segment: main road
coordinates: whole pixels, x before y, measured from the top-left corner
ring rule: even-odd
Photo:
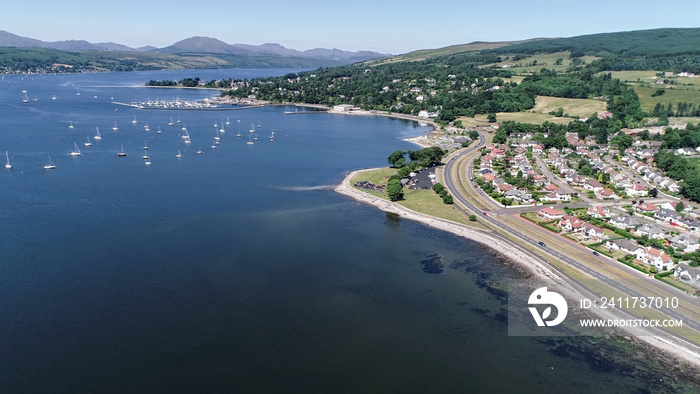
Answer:
[[[486,144],[482,135],[477,145],[457,152],[449,156],[443,172],[444,185],[454,197],[457,204],[480,217],[480,221],[492,229],[496,235],[512,243],[516,243],[547,262],[549,266],[572,284],[593,294],[600,295],[601,286],[607,286],[617,292],[630,297],[645,297],[678,298],[681,305],[677,308],[661,308],[657,310],[664,314],[666,318],[681,320],[691,329],[691,335],[686,334],[681,336],[667,330],[662,330],[696,346],[700,344],[700,304],[697,299],[616,261],[600,256],[593,256],[589,250],[576,243],[561,237],[512,215],[507,209],[498,207],[493,210],[482,210],[475,205],[492,206],[492,200],[485,196],[482,191],[475,192],[471,181],[473,177],[472,164],[476,156],[473,152]],[[632,317],[639,318],[639,311],[623,311]],[[552,258],[562,263],[553,264]],[[597,289],[591,287],[592,282],[596,284]],[[595,279],[590,281],[584,279]]]

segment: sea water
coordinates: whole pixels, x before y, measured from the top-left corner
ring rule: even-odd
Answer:
[[[143,110],[112,103],[165,99],[195,100],[216,95],[216,91],[139,87],[150,79],[214,79],[282,75],[295,70],[261,69],[253,70],[195,70],[65,75],[6,76],[0,80],[0,152],[8,150],[13,169],[0,173],[0,392],[13,392],[646,392],[692,390],[693,381],[618,338],[508,338],[504,282],[521,276],[481,245],[368,207],[331,191],[349,170],[385,165],[390,152],[417,148],[402,139],[427,133],[428,128],[405,120],[312,113],[284,114],[301,109],[282,106],[211,111]],[[425,273],[421,262],[438,257],[445,267],[441,274]],[[193,143],[184,143],[182,126],[187,128]],[[70,157],[76,142],[83,156]],[[218,147],[213,137],[224,122]],[[50,156],[57,169],[44,170]],[[103,138],[94,141],[97,126]],[[30,102],[22,103],[24,89]]]

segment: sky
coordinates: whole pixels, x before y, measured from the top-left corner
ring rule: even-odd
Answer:
[[[250,44],[277,43],[291,49],[336,48],[348,51],[367,50],[390,54],[400,54],[422,49],[431,49],[477,41],[509,41],[540,37],[568,37],[589,34],[671,27],[700,27],[700,1],[674,1],[671,7],[663,7],[662,3],[645,0],[631,1],[590,0],[585,2],[531,0],[527,2],[510,0],[490,1],[439,0],[427,1],[403,0],[306,1],[256,0],[241,1],[123,0],[116,2],[105,2],[98,0],[34,0],[30,2],[8,1],[0,10],[0,30],[43,41],[84,40],[91,42],[114,42],[135,48],[150,45],[161,48],[193,36],[212,37],[230,44]]]

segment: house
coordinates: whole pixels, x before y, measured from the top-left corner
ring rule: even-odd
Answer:
[[[555,185],[551,183],[549,183],[543,187],[543,189],[548,191],[553,192],[557,191],[559,188]]]
[[[654,217],[660,220],[666,221],[670,223],[678,224],[682,218],[682,216],[676,212],[671,210],[665,209],[659,209],[658,211],[654,213]]]
[[[604,188],[606,189],[599,190],[595,192],[596,197],[600,199],[616,199],[620,198],[610,189],[608,188]]]
[[[339,105],[335,105],[333,108],[333,111],[342,112],[348,112],[353,110],[356,108],[352,105],[348,104],[343,104]]]
[[[680,148],[675,151],[676,156],[677,155],[692,155],[696,153],[694,149],[690,148]]]
[[[558,198],[557,194],[553,192],[552,192],[540,197],[540,201],[549,201],[554,202],[559,201]]]
[[[550,220],[557,219],[561,219],[565,214],[565,212],[548,207],[541,209],[537,214],[539,218]]]
[[[645,248],[639,249],[637,255],[637,260],[638,260],[646,264],[654,266],[658,271],[663,271],[668,270],[672,268],[674,263],[670,256],[660,249],[650,246]]]
[[[593,191],[595,192],[603,189],[604,185],[596,180],[590,179],[589,179],[583,182],[583,188],[587,190]]]
[[[639,184],[634,184],[630,187],[625,188],[625,192],[628,196],[633,197],[638,197],[647,196],[648,194],[648,190],[646,186]]]
[[[654,224],[645,224],[635,230],[636,234],[640,236],[646,236],[651,239],[663,239],[665,235],[663,230],[658,226]]]
[[[652,213],[652,214],[658,211],[659,211],[660,208],[653,204],[648,202],[644,202],[636,205],[635,208],[638,212],[645,213]]]
[[[569,215],[564,215],[560,221],[559,226],[566,232],[575,232],[581,230],[584,222],[577,217]]]
[[[615,227],[625,230],[635,227],[638,223],[630,216],[625,216],[621,215],[619,216],[615,216],[609,220],[609,223]]]
[[[597,239],[599,240],[608,238],[607,236],[602,228],[596,226],[589,223],[583,223],[581,232],[582,231],[584,235],[592,239]]]
[[[512,189],[505,192],[505,197],[507,198],[511,198],[517,200],[521,202],[527,203],[532,201],[532,195],[522,190],[514,189]]]
[[[614,240],[610,240],[606,242],[606,247],[612,250],[618,250],[624,253],[628,254],[632,254],[636,255],[638,250],[643,248],[637,244],[633,241],[626,239],[616,239]]]
[[[675,236],[668,236],[667,240],[675,250],[679,250],[685,253],[689,253],[697,251],[700,247],[700,245],[697,238],[687,234],[682,234]]]
[[[666,201],[661,204],[659,204],[659,207],[662,208],[675,211],[679,201]],[[688,212],[692,211],[693,207],[689,204],[687,205],[683,204],[685,205],[683,212]]]
[[[592,206],[587,209],[587,214],[592,217],[595,218],[603,218],[608,216],[609,214],[609,209],[603,206],[599,205],[594,205],[596,206]]]
[[[674,269],[674,277],[681,281],[686,283],[694,287],[700,288],[700,268],[696,267],[693,267],[683,263],[679,263]]]

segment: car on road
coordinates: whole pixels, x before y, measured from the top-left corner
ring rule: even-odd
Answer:
[[[593,255],[598,256],[599,256],[599,252],[595,251],[593,251]]]
[[[487,216],[487,213],[486,212],[482,212],[483,215],[486,216]]]
[[[543,242],[541,241],[537,243],[539,244],[539,245],[543,247],[546,247],[546,244]]]

